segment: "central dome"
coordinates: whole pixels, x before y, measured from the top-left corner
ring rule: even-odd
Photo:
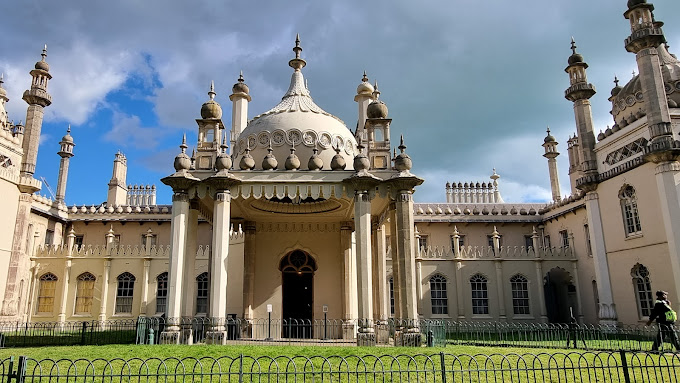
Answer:
[[[299,58],[299,52],[296,51],[296,59],[291,60],[290,65],[295,69],[288,90],[283,97],[280,103],[268,111],[253,118],[240,135],[235,148],[235,163],[238,163],[245,153],[246,149],[250,149],[250,154],[255,161],[257,170],[262,169],[260,165],[270,146],[279,164],[283,163],[290,153],[290,149],[294,146],[298,157],[303,165],[300,169],[307,170],[307,163],[315,148],[319,150],[318,155],[323,162],[323,170],[331,170],[330,165],[336,148],[340,148],[340,154],[344,156],[348,165],[347,170],[352,170],[351,166],[356,149],[357,143],[352,133],[341,120],[325,111],[315,104],[306,85],[301,69],[304,65],[304,61]]]

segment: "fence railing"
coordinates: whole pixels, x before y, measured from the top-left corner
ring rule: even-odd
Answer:
[[[502,354],[451,354],[447,353],[407,355],[319,356],[258,356],[169,358],[92,360],[46,359],[38,360],[21,356],[0,361],[1,383],[48,382],[52,383],[69,382],[165,382],[404,382],[601,382],[678,382],[680,373],[680,355],[615,352],[586,352],[580,353]]]
[[[465,345],[552,348],[571,348],[589,350],[614,350],[649,351],[658,333],[657,326],[619,326],[458,321],[434,320],[404,321],[391,319],[387,320],[339,320],[257,319],[189,317],[166,319],[162,317],[141,317],[136,319],[101,321],[67,322],[35,322],[31,323],[11,322],[0,323],[0,347],[21,347],[63,345],[141,344],[176,343],[186,344],[203,343],[311,344],[330,345],[356,345],[359,330],[370,329],[371,341],[358,344],[421,346],[419,345]],[[174,337],[167,335],[170,328],[175,331]],[[666,350],[672,346],[665,341]]]

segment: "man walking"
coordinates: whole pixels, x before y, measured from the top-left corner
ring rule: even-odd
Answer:
[[[664,291],[657,291],[656,293],[657,299],[648,320],[647,325],[648,327],[656,318],[659,329],[657,336],[652,348],[651,352],[658,352],[659,346],[662,346],[664,339],[670,341],[675,347],[676,351],[680,351],[680,343],[673,327],[672,326],[677,319],[677,315],[675,311],[673,311],[668,300],[668,293]]]

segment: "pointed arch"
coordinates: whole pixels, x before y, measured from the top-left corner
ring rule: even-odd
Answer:
[[[41,313],[45,314],[53,312],[55,295],[56,291],[56,284],[59,278],[54,274],[48,271],[39,278],[38,302],[37,309],[37,313]]]
[[[77,315],[84,315],[91,314],[92,305],[94,294],[94,286],[97,278],[90,272],[84,272],[77,277],[76,284],[76,296],[74,312]]]
[[[635,293],[639,318],[649,317],[653,308],[654,304],[649,270],[644,265],[637,263],[631,270],[631,275]]]

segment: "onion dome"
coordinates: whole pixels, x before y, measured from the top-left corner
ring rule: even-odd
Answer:
[[[606,128],[604,133],[606,137],[611,136],[613,133],[612,129],[608,126],[606,127],[608,128]]]
[[[582,55],[578,54],[576,51],[577,46],[576,46],[574,38],[572,36],[571,43],[572,54],[568,59],[568,64],[569,66],[574,65],[578,63],[583,63],[584,59]]]
[[[367,118],[387,118],[388,113],[388,109],[385,103],[380,100],[379,97],[380,93],[378,89],[378,85],[376,81],[375,85],[375,89],[374,93],[375,100],[370,103],[367,107]]]
[[[615,76],[614,80],[615,86],[611,91],[611,96],[614,97],[618,95],[621,91],[624,88],[619,85],[619,81],[617,77]]]
[[[555,137],[550,134],[550,130],[548,126],[547,131],[547,135],[544,139],[544,143],[555,143],[556,141]]]
[[[611,128],[612,130],[612,132],[616,132],[620,131],[620,129],[619,125],[615,123]]]
[[[221,172],[225,172],[229,170],[232,166],[232,161],[231,156],[227,154],[227,149],[228,147],[225,142],[227,137],[224,137],[221,146],[220,145],[221,150],[220,154],[217,156],[215,165],[217,170]]]
[[[290,150],[290,155],[286,158],[285,165],[286,170],[298,170],[301,164],[299,159],[297,155],[295,153],[295,149],[293,146]]]
[[[337,146],[334,149],[336,152],[335,156],[332,158],[331,165],[331,169],[335,171],[336,170],[344,170],[346,167],[346,161],[343,155],[340,154],[341,149]]]
[[[313,153],[308,162],[308,169],[313,171],[317,171],[322,169],[323,167],[323,161],[318,155],[318,149],[314,147],[313,152]]]
[[[401,135],[399,148],[401,153],[395,158],[395,168],[400,171],[409,171],[412,167],[412,161],[410,157],[405,152],[406,146],[404,143],[403,135]]]
[[[358,152],[354,159],[353,163],[355,172],[367,171],[370,167],[370,163],[368,158],[363,152],[364,147],[360,139],[357,146]]]
[[[201,119],[221,119],[222,115],[222,108],[214,99],[216,95],[214,91],[214,82],[211,81],[210,89],[208,93],[210,99],[202,105],[201,110]]]
[[[451,188],[451,183],[450,182],[446,182],[446,186],[444,186],[448,189]]]
[[[600,141],[604,140],[606,136],[605,135],[602,131],[600,131],[597,137],[598,141]]]
[[[245,153],[241,158],[240,163],[239,161],[239,166],[241,170],[250,170],[254,169],[255,165],[255,161],[250,153],[250,149],[248,147],[245,151]]]
[[[271,146],[271,144],[267,149],[269,154],[265,155],[265,156],[263,160],[262,165],[263,170],[275,170],[278,166],[278,162],[273,154],[272,155],[273,150]]]
[[[249,94],[249,87],[245,84],[242,71],[241,71],[238,79],[236,85],[235,83],[231,91],[235,94]]]
[[[373,93],[375,89],[374,88],[370,83],[365,71],[364,70],[362,81],[358,86],[357,89],[357,94],[360,95],[364,95],[371,96]]]
[[[69,124],[66,135],[63,136],[60,143],[73,144],[74,144],[74,141],[71,135],[70,134],[71,129],[70,124]]]
[[[174,160],[174,169],[178,172],[189,170],[191,166],[191,160],[186,153],[187,146],[186,143],[186,135],[183,135],[182,142],[180,146],[182,152],[176,156]]]
[[[47,46],[45,45],[41,55],[42,59],[35,64],[35,69],[40,70],[42,70],[46,72],[49,72],[49,66],[45,59],[47,55]]]

